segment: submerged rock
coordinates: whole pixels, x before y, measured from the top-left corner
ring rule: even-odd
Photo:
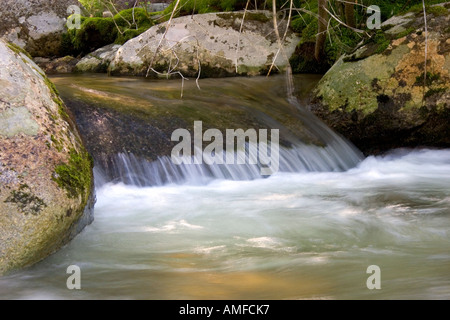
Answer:
[[[394,17],[383,23],[383,31],[379,31],[370,42],[365,44],[352,54],[342,57],[322,79],[314,94],[312,110],[331,127],[348,138],[358,147],[366,153],[382,152],[392,148],[424,146],[435,147],[450,147],[450,54],[449,28],[450,16],[446,7],[438,6],[427,15],[428,25],[426,76],[425,82],[425,34],[423,13],[412,13],[399,17]]]
[[[194,121],[202,121],[203,130],[218,129],[226,136],[227,129],[256,129],[280,129],[280,146],[288,149],[301,145],[309,150],[314,149],[319,151],[324,159],[328,159],[324,147],[330,144],[333,149],[335,145],[325,126],[312,115],[295,103],[290,103],[286,98],[285,80],[283,76],[215,79],[203,79],[199,82],[201,90],[196,87],[195,81],[185,81],[184,94],[180,100],[181,80],[149,80],[137,78],[111,77],[104,75],[72,75],[53,77],[52,79],[60,91],[62,97],[76,118],[87,148],[94,158],[97,168],[103,168],[110,179],[114,180],[117,167],[115,162],[118,154],[128,155],[151,162],[163,157],[170,157],[173,147],[179,143],[171,140],[173,132],[181,127],[193,132]],[[300,75],[295,77],[300,96],[304,96],[318,81],[320,77],[308,75]],[[348,156],[345,142],[341,152]],[[297,162],[302,163],[304,158],[300,157]],[[309,163],[314,166],[318,160]],[[205,147],[210,143],[204,142]]]
[[[1,19],[0,30],[0,36],[4,37],[9,41],[27,50],[32,56],[49,57],[60,54],[62,43],[62,35],[65,31],[66,16],[69,17],[68,8],[72,5],[82,6],[77,0],[60,0],[56,1],[38,0],[2,0],[0,8],[0,15]]]
[[[52,84],[38,66],[23,52],[19,48],[0,40],[0,232],[0,274],[35,263],[49,255],[66,243],[87,224],[92,221],[92,210],[94,201],[93,192],[92,160],[84,148],[76,127],[67,113],[66,108]]]
[[[170,71],[174,73],[181,72],[184,76],[197,77],[200,71],[200,77],[217,77],[237,75],[257,75],[268,71],[275,56],[277,68],[283,69],[289,63],[284,54],[278,52],[279,48],[271,14],[264,12],[248,12],[242,25],[243,12],[212,13],[181,17],[173,20],[169,27],[166,23],[154,26],[146,32],[124,44],[119,50],[108,71],[115,75],[145,75],[151,63],[154,70],[161,73],[166,73]],[[288,58],[292,55],[299,40],[293,32],[288,31],[283,48]],[[282,38],[287,26],[286,21],[279,21],[279,33]]]

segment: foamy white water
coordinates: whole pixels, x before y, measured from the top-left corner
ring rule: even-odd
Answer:
[[[156,187],[140,187],[121,184],[106,184],[99,190],[94,223],[65,248],[36,266],[0,279],[0,299],[106,298],[137,299],[302,299],[306,298],[357,299],[450,299],[450,150],[420,150],[416,151],[396,151],[385,157],[371,157],[346,172],[282,172],[269,178],[244,181],[213,179],[204,184],[186,182]],[[79,265],[82,271],[82,291],[69,291],[66,287],[66,268],[71,265]],[[378,265],[381,269],[381,290],[367,290],[368,265]]]

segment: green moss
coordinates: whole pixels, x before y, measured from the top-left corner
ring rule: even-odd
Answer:
[[[427,71],[426,81],[426,85],[429,86],[433,84],[433,82],[437,81],[440,79],[440,75],[439,73],[435,74],[428,72]],[[420,76],[416,77],[416,80],[415,84],[421,86],[424,84],[425,79],[425,73],[422,73]]]
[[[268,17],[266,14],[260,13],[248,12],[245,19],[251,21],[257,21],[267,23],[265,22],[272,21],[272,18]]]
[[[426,12],[430,14],[432,14],[436,16],[443,16],[448,15],[448,11],[445,7],[441,6],[434,6],[426,8]]]
[[[448,89],[444,88],[438,88],[434,89],[431,89],[425,93],[424,98],[427,98],[435,95],[438,94],[445,92]]]
[[[63,144],[59,141],[52,135],[51,136],[51,140],[53,144],[53,145],[57,150],[58,152],[62,152],[63,148]]]
[[[89,53],[109,44],[114,43],[118,35],[118,31],[113,19],[114,18],[87,18],[82,24],[80,29],[76,31],[72,42],[75,49],[83,53]]]
[[[80,54],[88,54],[102,47],[113,43],[122,44],[144,32],[154,25],[154,23],[149,14],[145,9],[141,8],[122,10],[112,18],[110,17],[105,18],[101,17],[81,17],[81,25],[80,29],[69,30],[62,38],[62,51],[63,55],[69,55],[76,56]]]
[[[392,24],[390,24],[388,25],[381,26],[381,30],[384,32],[396,26]]]
[[[9,42],[8,41],[7,46],[17,54],[19,54],[17,55],[23,54],[29,58],[31,61],[32,59],[32,58],[30,54],[25,50],[15,44],[11,42]]]
[[[54,84],[49,79],[45,74],[40,73],[44,80],[51,93],[53,102],[57,104],[58,106],[58,114],[66,121],[70,123],[71,122],[70,117],[68,114],[64,103],[59,96],[59,93]],[[51,115],[52,119],[56,121],[57,119],[56,115]]]
[[[142,28],[137,29],[129,29],[123,32],[123,34],[119,34],[115,41],[116,44],[121,44],[121,45],[130,40],[138,36],[148,30],[147,26]]]
[[[45,74],[40,73],[43,78],[45,83],[50,90],[51,94],[53,94],[55,96],[59,96],[59,93],[55,86],[49,79]]]
[[[416,29],[412,27],[409,28],[395,35],[395,39],[399,39],[404,37],[414,32],[415,30],[416,32]]]
[[[447,13],[447,9],[443,6],[434,6],[432,5],[446,3],[446,1],[438,0],[426,0],[426,3],[425,8],[427,13],[431,13],[435,15],[446,15]],[[423,12],[423,5],[421,0],[413,0],[410,6],[407,6],[405,11],[408,12],[420,13]]]
[[[92,184],[92,175],[93,161],[89,154],[84,150],[79,153],[74,149],[71,149],[69,155],[69,163],[60,165],[55,168],[56,177],[53,179],[57,182],[58,186],[66,190],[69,197],[72,198],[76,198],[81,195],[84,200],[87,193],[90,189]]]
[[[378,32],[374,35],[373,40],[373,42],[377,44],[378,46],[376,50],[376,53],[379,54],[383,53],[389,46],[390,45],[390,41],[383,32]]]
[[[37,216],[42,211],[44,207],[47,207],[46,203],[40,198],[34,195],[27,184],[21,184],[18,190],[13,190],[8,198],[3,202],[8,203],[12,203],[16,204],[18,208],[23,214],[27,215],[31,214]]]

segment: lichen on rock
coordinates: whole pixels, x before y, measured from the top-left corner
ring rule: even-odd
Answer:
[[[425,38],[423,13],[419,12],[392,18],[383,23],[383,31],[378,31],[371,39],[352,53],[341,57],[320,82],[314,93],[312,110],[329,125],[348,138],[367,154],[380,152],[397,147],[433,146],[440,147],[450,147],[450,125],[448,120],[450,111],[450,84],[449,47],[448,37],[444,30],[450,19],[448,15],[428,14],[427,57],[425,69]]]
[[[215,77],[239,75],[259,75],[270,67],[272,60],[276,55],[276,65],[281,70],[287,66],[288,62],[284,55],[278,52],[280,48],[274,34],[272,18],[269,12],[248,13],[241,30],[243,12],[231,12],[229,13],[211,13],[188,16],[173,19],[170,26],[166,23],[155,26],[139,36],[125,43],[118,51],[109,68],[110,73],[116,75],[146,75],[149,66],[158,73],[179,72],[186,76],[197,77],[200,72],[200,77]],[[292,55],[299,40],[293,32],[288,32],[283,48],[288,58]],[[287,27],[286,21],[280,21],[279,31],[282,35]],[[156,76],[155,72],[149,74]]]
[[[93,188],[92,183],[92,163],[83,145],[77,129],[58,94],[57,90],[39,67],[21,50],[14,50],[14,47],[0,39],[0,150],[0,245],[0,274],[35,263],[49,255],[66,243],[88,223],[92,221]],[[65,165],[73,170],[79,169],[71,178],[83,177],[74,181],[75,187],[69,195],[67,185],[59,184],[55,178]],[[83,183],[81,187],[75,184],[79,181]],[[76,166],[80,162],[82,167]]]

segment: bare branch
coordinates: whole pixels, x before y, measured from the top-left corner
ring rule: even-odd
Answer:
[[[366,32],[366,31],[355,28],[352,27],[348,25],[342,21],[334,15],[326,8],[324,8],[327,13],[340,24],[343,25],[348,28],[354,31],[355,32],[365,34],[368,36],[370,35]]]
[[[175,5],[170,18],[167,24],[166,30],[165,31],[159,42],[149,66],[148,70],[147,71],[146,77],[148,77],[150,70],[153,64],[155,59],[158,54],[161,47],[163,41],[166,37],[169,29],[174,17],[176,11],[181,0],[177,0],[176,4]]]
[[[424,15],[425,31],[425,52],[424,71],[424,93],[425,91],[426,84],[427,78],[427,65],[428,47],[428,29],[427,22],[426,9],[425,2],[426,1],[422,0],[423,10]]]
[[[236,74],[238,73],[238,58],[240,47],[240,37],[242,32],[245,19],[247,12],[248,7],[250,2],[250,0],[247,0],[246,6],[244,10],[243,18],[242,19],[240,28],[238,36],[236,52],[235,58]]]

